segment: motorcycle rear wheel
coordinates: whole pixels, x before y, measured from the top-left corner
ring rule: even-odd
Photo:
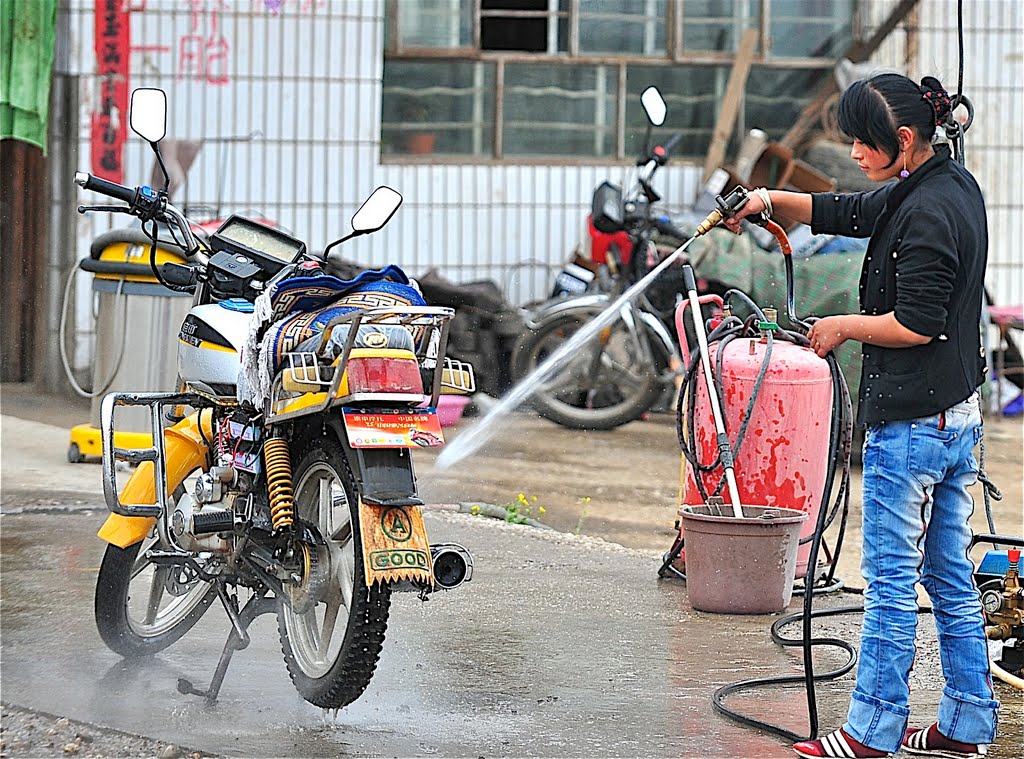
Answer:
[[[659,376],[668,365],[658,342],[641,323],[639,338],[647,343],[659,366],[654,366],[640,355],[634,336],[622,320],[608,327],[604,339],[594,338],[577,352],[564,370],[559,371],[530,396],[530,404],[543,417],[570,429],[595,430],[610,430],[636,420],[662,396],[664,386]],[[598,312],[583,310],[566,312],[521,336],[513,351],[512,369],[517,382],[533,372],[564,342],[593,319]]]
[[[279,633],[286,664],[294,685],[304,699],[321,708],[341,708],[356,700],[366,689],[375,670],[383,645],[390,608],[391,590],[389,586],[367,588],[364,577],[356,485],[340,444],[330,437],[319,437],[302,443],[294,454],[294,502],[297,515],[317,527],[326,541],[329,554],[329,574],[317,581],[314,600],[307,599],[296,609],[287,598],[281,598],[278,616]]]
[[[176,642],[198,622],[217,596],[212,584],[195,577],[182,581],[182,570],[168,567],[157,567],[145,559],[145,551],[160,547],[160,540],[155,531],[141,541],[124,548],[108,544],[98,573],[94,607],[97,628],[105,644],[113,651],[127,659],[156,654]],[[185,492],[180,486],[171,497],[176,501]],[[174,571],[179,571],[178,583],[171,577]]]

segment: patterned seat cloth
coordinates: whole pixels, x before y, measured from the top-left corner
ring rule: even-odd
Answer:
[[[272,379],[284,364],[286,354],[313,345],[328,323],[339,316],[355,311],[384,307],[422,306],[427,305],[414,282],[398,267],[393,265],[382,269],[363,272],[353,280],[344,280],[328,275],[296,277],[285,280],[257,298],[248,339],[242,355],[238,386],[238,399],[262,408],[269,397]],[[387,336],[389,347],[411,347],[413,337],[404,327],[390,326],[386,328],[372,327],[367,330],[381,332]],[[335,330],[342,347],[348,330]],[[365,340],[365,334],[362,330],[358,338]],[[337,340],[332,334],[331,344]]]

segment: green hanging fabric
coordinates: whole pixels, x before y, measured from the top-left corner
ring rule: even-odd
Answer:
[[[46,151],[48,109],[55,41],[57,0],[0,0],[0,139],[12,138],[33,144]]]

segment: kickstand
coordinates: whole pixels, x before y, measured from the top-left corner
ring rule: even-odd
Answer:
[[[208,703],[215,703],[233,653],[248,647],[250,640],[247,629],[254,619],[263,614],[276,612],[277,599],[266,595],[268,591],[264,589],[256,592],[239,612],[237,608],[237,599],[230,598],[224,582],[218,582],[216,587],[220,599],[231,622],[232,626],[209,687],[205,690],[196,689],[190,680],[180,677],[177,682],[177,690],[184,695],[204,696]]]

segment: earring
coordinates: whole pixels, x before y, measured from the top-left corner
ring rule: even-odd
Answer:
[[[907,169],[907,164],[906,153],[904,150],[903,155],[903,170],[899,173],[900,179],[906,179],[910,175]]]

